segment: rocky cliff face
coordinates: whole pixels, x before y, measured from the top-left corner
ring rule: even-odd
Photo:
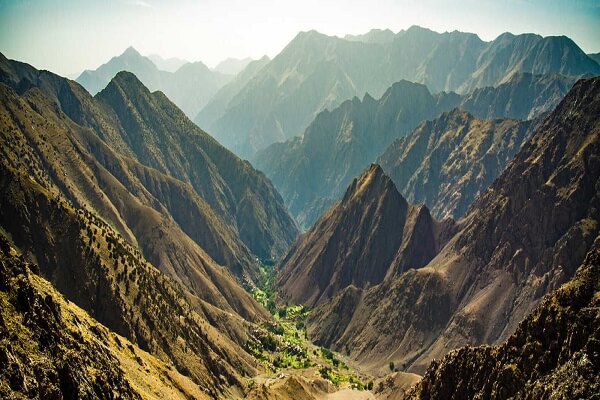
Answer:
[[[266,171],[283,195],[286,203],[301,225],[308,227],[332,204],[342,195],[343,191],[360,172],[376,159],[395,138],[406,135],[416,127],[421,121],[435,117],[439,112],[457,104],[459,98],[454,95],[432,95],[424,85],[402,81],[394,84],[378,101],[367,95],[361,102],[358,98],[345,102],[334,111],[321,113],[309,127],[301,138],[295,138],[285,143],[274,145],[260,154],[256,162],[258,168]]]
[[[412,268],[422,267],[432,259],[449,235],[453,226],[453,222],[437,223],[424,205],[413,206],[408,204],[397,191],[394,185],[378,165],[371,165],[361,176],[352,182],[342,200],[325,213],[312,229],[298,239],[281,263],[277,281],[278,293],[286,300],[311,306],[325,302],[347,287],[363,288],[379,284],[385,279],[390,279]]]
[[[442,114],[437,118],[423,123],[407,136],[399,139],[387,148],[378,161],[410,203],[424,203],[429,207],[436,218],[461,218],[478,194],[482,193],[505,168],[533,132],[534,123],[507,119],[485,120],[477,119],[467,112],[458,109]]]
[[[80,308],[69,302],[46,281],[38,275],[37,265],[28,263],[12,248],[5,236],[0,236],[0,358],[3,367],[0,372],[0,396],[7,398],[19,397],[28,398],[112,398],[135,399],[164,396],[172,398],[210,398],[198,386],[172,368],[101,325]]]
[[[600,338],[600,236],[572,279],[557,290],[546,296],[534,312],[523,321],[504,344],[494,347],[485,346],[461,348],[452,352],[440,360],[432,362],[421,381],[407,398],[420,399],[486,398],[490,399],[583,398],[593,398],[600,390],[600,359],[598,349]]]
[[[392,360],[401,368],[422,372],[431,359],[440,357],[452,349],[468,344],[497,343],[506,339],[547,293],[557,288],[573,276],[598,233],[600,217],[598,213],[600,166],[598,162],[600,125],[598,118],[600,101],[600,79],[585,79],[578,82],[552,114],[540,125],[531,139],[525,144],[506,170],[475,202],[459,225],[459,231],[426,266],[403,273],[374,287],[358,290],[347,289],[315,309],[309,322],[309,334],[319,343],[345,352],[365,366],[376,369]],[[336,327],[334,336],[324,330],[322,326]]]
[[[21,100],[7,92],[5,104],[8,109],[17,107],[13,103],[27,99],[22,107],[35,107],[36,112],[17,112],[7,110],[7,121],[13,128],[16,136],[6,138],[7,159],[13,160],[14,165],[24,162],[14,155],[28,150],[33,143],[31,159],[32,166],[26,168],[43,171],[49,168],[55,171],[46,181],[58,186],[66,196],[77,204],[93,206],[130,241],[150,244],[153,240],[138,240],[152,233],[150,220],[140,221],[137,215],[143,211],[157,214],[153,219],[158,220],[167,216],[171,221],[162,224],[163,228],[183,231],[186,241],[191,239],[219,263],[226,265],[238,276],[251,284],[256,274],[254,257],[269,258],[281,254],[297,233],[296,225],[285,209],[279,196],[264,176],[226,150],[192,123],[160,93],[150,94],[132,74],[122,73],[99,97],[100,101],[92,98],[78,85],[46,72],[5,60],[3,80],[22,92]],[[145,253],[153,262],[160,264],[157,254]],[[15,137],[21,137],[19,145],[11,144]],[[175,258],[169,264],[181,264]],[[72,138],[65,142],[64,135]]]
[[[412,171],[421,167],[421,156],[402,161],[402,154],[396,154],[404,138],[423,121],[434,119],[441,113],[460,107],[482,119],[536,117],[556,106],[572,86],[575,80],[556,75],[539,76],[517,74],[509,81],[496,88],[484,88],[462,97],[452,93],[431,95],[425,86],[404,81],[396,83],[378,101],[366,95],[362,102],[357,99],[345,102],[338,109],[320,114],[302,136],[283,143],[275,144],[259,154],[255,164],[272,179],[291,211],[303,227],[308,228],[331,205],[340,198],[354,176],[385,152],[379,161],[390,175],[389,165],[398,163]],[[488,146],[503,145],[509,149],[490,149],[488,156],[471,154],[466,157],[487,157],[486,165],[495,163],[495,167],[487,170],[484,184],[476,188],[472,193],[485,189],[502,170],[529,134],[507,132],[510,121],[473,124],[470,135],[476,136],[476,124],[484,130],[480,134],[487,138],[478,148],[483,151]],[[404,183],[396,181],[401,193],[412,202],[428,201],[422,193],[416,193]],[[437,140],[451,146],[461,146],[445,136],[433,138],[427,147],[436,147]],[[421,175],[414,185],[434,185],[433,180]],[[461,212],[450,214],[457,217],[462,215],[474,197],[461,206]],[[446,215],[435,210],[435,203],[426,202],[438,218]],[[495,138],[491,139],[492,128],[486,124],[498,127]],[[458,131],[448,136],[461,137],[468,131]],[[434,123],[440,125],[449,119],[441,118]],[[460,149],[446,148],[442,152],[460,151]],[[458,126],[450,124],[447,128],[449,132]],[[439,162],[443,163],[446,156],[442,154]],[[498,154],[498,160],[492,160]]]

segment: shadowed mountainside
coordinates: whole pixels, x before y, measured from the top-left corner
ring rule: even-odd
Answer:
[[[423,372],[431,359],[442,356],[452,349],[468,344],[497,343],[506,339],[547,293],[557,288],[571,277],[583,260],[599,230],[598,202],[600,167],[598,162],[600,125],[600,78],[580,80],[555,110],[538,127],[535,133],[491,187],[478,197],[458,226],[459,230],[430,262],[422,268],[410,269],[375,286],[364,289],[349,286],[315,308],[308,322],[308,334],[317,344],[341,351],[367,368],[381,370],[387,367],[387,361],[392,360],[401,369]],[[303,259],[311,254],[294,254],[296,250],[315,248],[308,243],[300,247],[295,244],[286,259]],[[361,232],[370,232],[370,220],[361,228]],[[319,224],[327,224],[327,214]]]
[[[345,102],[335,110],[319,114],[302,136],[291,139],[284,143],[274,144],[258,154],[255,165],[269,176],[282,195],[286,204],[302,226],[308,228],[332,204],[341,196],[351,180],[386,150],[384,170],[391,164],[400,162],[401,154],[395,154],[401,139],[425,120],[432,119],[440,113],[458,107],[464,108],[480,118],[505,118],[538,117],[540,113],[552,110],[570,89],[574,80],[556,75],[548,76],[534,76],[527,74],[517,76],[496,88],[484,88],[462,97],[452,94],[441,94],[431,95],[425,86],[404,81],[395,84],[377,101],[366,95],[362,102],[356,98]],[[487,172],[485,183],[473,188],[470,199],[454,217],[460,217],[476,193],[483,190],[504,168],[510,157],[501,157],[499,168]],[[408,191],[405,183],[397,181],[400,192],[413,203],[426,200],[422,195]],[[411,169],[421,168],[421,158],[416,157],[403,165]],[[517,145],[509,144],[513,151],[507,155],[512,156],[519,148],[523,138],[517,135]],[[436,209],[435,204],[426,202],[438,218],[447,216]],[[488,131],[479,133],[491,139],[492,132]],[[492,140],[492,146],[499,140],[509,141],[510,137]],[[456,132],[454,136],[461,137],[467,132]],[[492,148],[489,157],[493,157],[496,152]],[[477,165],[464,163],[463,168]],[[448,119],[439,119],[437,125]],[[435,143],[430,143],[428,147],[435,147]],[[428,182],[416,182],[417,186]],[[471,131],[471,136],[479,134]],[[483,147],[489,144],[484,140]],[[455,150],[447,148],[444,152]]]
[[[594,398],[600,391],[600,360],[598,349],[600,338],[600,236],[571,280],[545,298],[532,314],[523,321],[504,344],[494,347],[485,346],[461,348],[452,352],[439,361],[432,362],[422,379],[408,398],[417,399],[450,399],[485,398],[489,399]]]

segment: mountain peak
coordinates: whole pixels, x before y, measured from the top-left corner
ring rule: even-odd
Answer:
[[[132,56],[141,57],[141,55],[133,46],[129,46],[122,54],[121,56]]]
[[[391,190],[392,193],[396,192],[401,199],[405,202],[401,195],[397,191],[396,187],[388,176],[384,172],[379,164],[372,163],[367,167],[359,177],[354,179],[352,183],[348,188],[344,197],[342,203],[347,203],[355,199],[363,197],[376,198]]]

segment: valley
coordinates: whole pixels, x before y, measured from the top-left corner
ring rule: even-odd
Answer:
[[[101,31],[117,44],[138,36],[119,51],[105,38],[101,45],[70,47],[73,55],[59,61],[72,68],[92,56],[99,67],[87,67],[73,80],[10,55],[16,52],[0,38],[0,361],[0,397],[10,399],[152,399],[357,400],[597,398],[600,388],[600,69],[598,55],[566,35],[544,36],[532,33],[438,31],[410,24],[397,29],[348,30],[342,35],[297,28],[289,38],[270,30],[262,41],[279,40],[277,51],[227,54],[232,40],[245,49],[260,24],[246,25],[254,9],[232,21],[221,5],[166,4],[150,1],[117,3],[113,10],[85,5],[76,11],[103,21],[110,16],[116,31]],[[75,9],[57,7],[66,14],[62,22],[83,36],[97,28],[69,25]],[[207,38],[182,34],[192,19],[197,29],[222,29]],[[15,16],[32,5],[8,3],[2,6]],[[293,26],[304,7],[284,22]],[[203,50],[211,62],[194,61]],[[21,46],[35,48],[35,42],[18,41]],[[247,29],[234,37],[238,25]]]

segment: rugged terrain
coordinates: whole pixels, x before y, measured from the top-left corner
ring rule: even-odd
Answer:
[[[432,362],[424,376],[408,398],[427,399],[484,398],[488,399],[595,398],[600,392],[600,355],[598,345],[600,341],[600,236],[576,273],[570,281],[546,297],[536,309],[518,327],[505,343],[499,346],[466,347],[453,351],[439,361]]]
[[[419,157],[401,161],[402,154],[396,154],[399,142],[423,121],[433,119],[443,112],[460,107],[483,119],[537,117],[556,106],[572,86],[573,79],[557,76],[520,74],[496,88],[483,88],[464,96],[443,93],[432,95],[425,86],[404,81],[394,84],[378,101],[367,95],[361,102],[357,98],[345,102],[331,112],[326,111],[318,115],[301,137],[296,137],[285,142],[272,145],[257,155],[256,165],[270,177],[282,195],[287,206],[304,228],[309,228],[327,208],[340,198],[353,178],[385,151],[385,158],[381,161],[387,173],[389,164],[396,163],[412,169],[424,168]],[[498,167],[491,171],[487,171],[487,181],[472,192],[484,189],[504,168],[518,147],[513,144],[508,145],[513,149],[497,160]],[[424,196],[407,191],[405,183],[397,182],[403,196],[423,202]],[[479,125],[486,131],[478,132],[473,125],[471,136],[481,135],[490,138],[491,132],[482,121]],[[478,165],[465,162],[462,166],[467,169]],[[438,126],[449,119],[442,118],[435,121]],[[492,149],[488,157],[493,158],[497,150]],[[453,135],[459,137],[467,133],[458,131]],[[495,144],[484,140],[483,147]],[[434,141],[428,145],[432,149],[438,143]],[[523,138],[516,135],[519,147]],[[448,133],[457,125],[448,125]],[[496,139],[509,141],[514,134],[509,137]],[[434,203],[426,203],[433,209]],[[457,174],[451,179],[460,179]],[[499,121],[491,124],[502,125]],[[505,126],[513,123],[506,121]]]
[[[458,231],[426,266],[406,271],[373,287],[362,289],[350,286],[316,307],[308,321],[308,335],[319,345],[332,347],[372,370],[383,371],[392,360],[399,369],[423,372],[430,361],[443,355],[452,349],[468,344],[499,343],[509,336],[545,295],[572,277],[590,248],[599,228],[598,202],[600,167],[598,162],[600,125],[598,118],[600,102],[600,78],[580,80],[560,104],[541,124],[499,178],[476,200],[458,226]],[[305,244],[300,247],[295,244],[286,259],[301,259],[310,254],[292,254],[299,249],[309,249],[315,247]]]
[[[354,180],[341,201],[328,210],[314,226],[297,240],[281,263],[276,285],[283,300],[311,306],[325,302],[346,289],[351,292],[378,284],[409,269],[422,267],[432,259],[450,236],[454,226],[451,220],[440,223],[434,220],[425,205],[412,206],[408,204],[398,192],[395,186],[378,165],[371,165],[360,177]],[[323,331],[334,328],[322,326]]]
[[[271,61],[260,70],[230,101],[208,106],[220,118],[209,124],[207,119],[200,121],[202,127],[213,133],[218,140],[241,157],[252,159],[257,152],[276,142],[281,142],[301,134],[321,111],[339,106],[342,102],[355,96],[363,97],[366,93],[378,99],[394,83],[403,79],[424,84],[434,93],[451,90],[465,95],[477,88],[496,86],[507,82],[517,74],[528,73],[539,75],[554,73],[577,78],[586,74],[600,75],[600,66],[590,58],[571,40],[565,37],[543,37],[532,34],[514,35],[507,33],[490,42],[484,42],[477,35],[455,31],[440,33],[414,26],[390,37],[388,33],[373,32],[361,38],[342,39],[313,31],[300,33]]]
[[[143,398],[204,399],[210,397],[188,378],[178,373],[172,366],[159,360],[100,324],[54,289],[52,285],[38,275],[37,265],[26,262],[9,244],[5,236],[0,236],[0,358],[3,366],[0,373],[0,395],[4,398],[110,398],[134,399]]]
[[[523,122],[510,119],[480,120],[459,109],[455,109],[423,123],[410,134],[397,140],[379,157],[377,161],[394,182],[409,203],[425,203],[436,218],[458,218],[462,217],[477,195],[485,190],[501,173],[531,135],[536,124],[529,121]]]
[[[161,70],[156,64],[161,65],[160,61],[143,56],[132,47],[128,47],[121,55],[114,57],[106,63],[100,66],[95,70],[86,70],[75,80],[93,95],[103,90],[118,72],[127,71],[136,75],[141,82],[152,91],[161,90],[190,118],[194,118],[220,88],[231,80],[234,76],[216,71],[212,71],[201,62],[184,62],[174,71]]]

